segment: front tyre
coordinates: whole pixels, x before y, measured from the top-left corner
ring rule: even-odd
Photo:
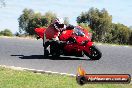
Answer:
[[[84,52],[86,56],[87,55],[91,60],[99,60],[102,56],[102,54],[99,49],[95,46],[91,46],[89,49],[90,51],[89,55],[88,53]]]

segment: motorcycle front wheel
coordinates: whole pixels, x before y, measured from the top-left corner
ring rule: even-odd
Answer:
[[[99,60],[102,56],[102,54],[99,49],[95,46],[91,46],[90,49],[89,47],[90,53],[84,52],[84,54],[90,58],[92,60]]]

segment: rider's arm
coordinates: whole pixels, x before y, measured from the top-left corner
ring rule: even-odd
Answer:
[[[69,24],[66,28],[66,29],[70,30],[74,29],[74,26]]]

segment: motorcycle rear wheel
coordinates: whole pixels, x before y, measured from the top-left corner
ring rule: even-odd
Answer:
[[[92,60],[99,60],[102,56],[102,54],[99,49],[95,46],[92,46],[88,49],[90,50],[90,54],[89,54],[86,52],[83,53],[90,58]]]

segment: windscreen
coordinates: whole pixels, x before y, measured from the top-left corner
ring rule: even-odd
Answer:
[[[84,36],[85,35],[83,31],[78,27],[76,27],[75,26],[74,31],[77,36]]]

